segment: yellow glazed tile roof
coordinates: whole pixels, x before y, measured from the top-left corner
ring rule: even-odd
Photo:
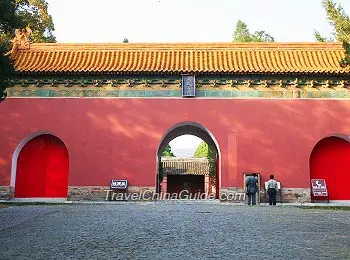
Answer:
[[[172,43],[167,44],[145,43],[95,44],[39,44],[31,44],[29,50],[18,50],[15,56],[15,67],[17,71],[25,73],[110,73],[117,74],[140,73],[174,74],[185,73],[212,73],[235,74],[269,73],[276,74],[296,73],[329,74],[343,74],[349,72],[349,68],[342,68],[338,62],[346,55],[341,43]]]

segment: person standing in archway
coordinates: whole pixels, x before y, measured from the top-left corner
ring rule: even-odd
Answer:
[[[274,180],[274,175],[271,174],[270,176],[270,180],[267,183],[267,190],[269,198],[269,205],[276,205],[276,194],[278,190],[278,184],[276,180]]]
[[[248,197],[248,205],[256,205],[256,194],[258,190],[258,183],[257,174],[255,173],[253,173],[252,176],[248,177],[248,178],[246,181],[246,189]]]

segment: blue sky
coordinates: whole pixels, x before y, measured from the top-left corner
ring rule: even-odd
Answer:
[[[314,41],[313,33],[315,29],[326,35],[330,34],[331,28],[328,23],[320,0],[176,0],[48,0],[49,6],[49,11],[53,18],[55,26],[55,32],[58,42],[121,42],[125,36],[132,42],[224,42],[232,40],[232,32],[237,20],[240,19],[246,22],[251,31],[264,30],[281,42],[296,41],[302,42],[309,41]],[[344,8],[346,12],[350,14],[350,0],[337,0]]]
[[[231,42],[233,31],[238,18],[246,23],[251,32],[258,30],[264,30],[280,42],[308,42],[315,41],[313,36],[314,30],[318,30],[323,35],[329,37],[331,33],[331,28],[326,18],[326,14],[321,4],[322,0],[98,0],[47,0],[49,7],[49,12],[52,16],[55,26],[54,34],[58,42],[72,43],[77,42],[122,42],[125,36],[132,42]],[[182,136],[170,142],[173,152],[178,156],[186,156],[191,155],[202,140],[189,136]],[[347,13],[350,14],[350,0],[337,0],[336,2],[341,4]]]

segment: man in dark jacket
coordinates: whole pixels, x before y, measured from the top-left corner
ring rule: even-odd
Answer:
[[[248,196],[248,205],[256,205],[256,194],[258,190],[258,183],[257,174],[253,173],[252,176],[248,177],[245,184],[246,184],[246,192]]]

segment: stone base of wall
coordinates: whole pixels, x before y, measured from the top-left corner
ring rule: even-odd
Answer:
[[[278,204],[279,203],[300,203],[311,202],[310,189],[308,188],[283,188],[277,195],[276,199]],[[231,187],[227,187],[229,188],[222,188],[220,191],[220,200],[225,201],[231,201],[229,200],[231,199],[227,198],[227,194],[241,194],[245,191],[241,188]],[[268,197],[264,190],[260,190],[260,202],[264,203],[268,202]],[[234,200],[233,200],[233,202],[238,202]]]
[[[241,188],[234,187],[230,187],[228,188],[224,188],[220,189],[219,198],[219,200],[224,202],[243,203],[245,200],[245,194],[243,189]]]
[[[287,202],[285,203],[292,202],[303,203],[307,202],[311,202],[310,188],[283,188],[282,191],[282,202]]]
[[[107,196],[108,195],[111,199],[112,193],[109,189],[109,186],[69,186],[68,189],[68,200],[73,200],[71,201],[80,200],[90,200],[95,201],[102,200],[106,200]],[[127,191],[130,195],[129,200],[131,199],[131,195],[134,194],[146,194],[141,198],[149,198],[146,196],[151,196],[155,192],[155,188],[153,187],[142,187],[130,186]],[[115,194],[114,198],[116,199],[117,197]],[[118,196],[119,199],[122,196]],[[122,191],[119,193],[123,193]],[[109,190],[109,194],[106,193],[108,193]]]
[[[79,200],[84,200],[99,201],[106,200],[107,190],[109,190],[109,186],[68,186],[68,200],[76,201]],[[310,192],[310,188],[282,188],[282,201],[280,201],[280,197],[278,193],[277,198],[277,202],[287,203],[290,202],[298,203],[311,202]],[[228,187],[220,189],[220,195],[219,197],[221,201],[242,202],[244,201],[242,194],[244,194],[244,190],[242,188],[232,187]],[[129,200],[148,200],[152,197],[155,192],[155,187],[141,187],[129,186],[128,189],[128,194],[135,194],[135,197],[125,197]],[[0,199],[4,200],[8,200],[14,198],[14,189],[9,186],[0,186]],[[267,202],[268,197],[266,195],[264,190],[261,190],[260,195],[260,202],[264,203]],[[141,197],[136,198],[136,194],[141,194]],[[114,195],[114,198],[117,199],[117,195]],[[239,196],[232,197],[236,194]],[[110,197],[113,194],[109,193]],[[119,199],[122,196],[118,196]]]
[[[11,199],[14,197],[14,193],[12,188],[9,186],[0,186],[0,199],[4,200]]]

